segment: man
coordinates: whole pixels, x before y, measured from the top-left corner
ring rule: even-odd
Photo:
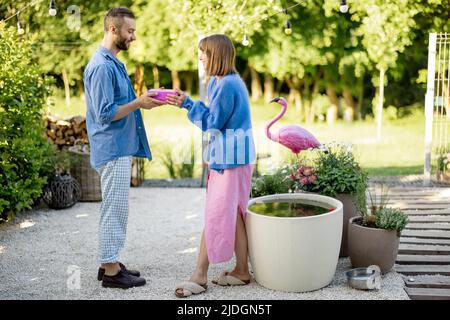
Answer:
[[[98,271],[98,280],[102,281],[102,287],[128,288],[145,285],[146,281],[140,275],[138,271],[128,270],[119,260],[119,254],[125,243],[128,213],[128,198],[130,185],[132,156],[146,157],[151,161],[151,154],[147,139],[140,108],[150,109],[164,104],[150,97],[155,94],[145,94],[137,99],[124,65],[116,56],[122,50],[128,50],[131,44],[135,39],[135,19],[133,13],[127,8],[114,8],[107,13],[104,20],[104,37],[100,46],[85,69],[84,76],[87,110],[87,126],[91,150],[91,164],[101,175],[102,201],[100,212],[99,235],[99,260],[101,265]]]

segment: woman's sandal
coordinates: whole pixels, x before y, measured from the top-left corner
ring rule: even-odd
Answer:
[[[217,280],[213,280],[212,283],[223,286],[234,286],[247,285],[251,282],[250,278],[249,280],[242,280],[236,277],[229,274],[229,272],[225,271],[223,272],[222,272]]]
[[[201,285],[191,281],[187,281],[177,286],[175,293],[176,297],[181,298],[190,297],[188,296],[199,294],[205,292],[207,288],[207,285]],[[181,294],[179,293],[180,289],[183,290]]]

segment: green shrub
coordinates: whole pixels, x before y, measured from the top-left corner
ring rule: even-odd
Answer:
[[[253,178],[252,185],[252,197],[258,197],[268,195],[292,192],[293,185],[293,181],[288,178],[290,173],[288,167],[284,167],[271,174],[264,175],[257,177]]]
[[[435,151],[437,155],[436,160],[437,166],[437,170],[441,172],[446,172],[444,173],[450,172],[450,145],[442,147],[436,149],[438,150]]]
[[[366,207],[365,194],[368,183],[368,177],[367,173],[363,171],[354,157],[350,146],[339,143],[331,143],[326,145],[326,151],[322,150],[316,150],[317,156],[313,165],[317,180],[311,190],[327,196],[334,197],[338,194],[348,194],[353,196],[360,211]]]
[[[181,150],[178,154],[174,154],[173,146],[167,146],[162,149],[161,159],[169,174],[170,178],[174,179],[179,178],[193,178],[195,169],[195,146],[194,141],[191,141],[189,148],[185,148]]]
[[[31,44],[27,41],[19,39],[15,28],[7,28],[4,23],[0,23],[0,186],[0,221],[6,220],[22,210],[31,208],[36,199],[40,197],[48,176],[53,174],[53,148],[44,137],[44,128],[42,120],[42,112],[49,94],[51,81],[45,77],[39,67],[31,59]]]

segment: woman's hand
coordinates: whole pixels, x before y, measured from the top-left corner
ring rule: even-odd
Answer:
[[[186,94],[182,91],[176,88],[174,89],[177,93],[177,95],[168,94],[167,97],[167,102],[171,105],[181,107],[186,97]]]

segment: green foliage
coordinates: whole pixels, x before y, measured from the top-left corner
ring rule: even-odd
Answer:
[[[386,208],[389,200],[389,187],[386,185],[382,184],[378,186],[377,185],[375,186],[373,191],[369,191],[368,193],[370,202],[369,207],[370,213],[374,214],[377,212]]]
[[[31,207],[34,202],[41,194],[48,177],[54,172],[51,160],[53,155],[53,149],[44,137],[42,114],[50,89],[51,79],[42,75],[42,71],[31,59],[31,43],[17,39],[16,28],[6,28],[4,23],[0,22],[0,160],[0,220],[4,220],[23,210]]]
[[[119,2],[105,1],[59,0],[58,13],[55,17],[48,16],[48,3],[40,0],[20,13],[20,20],[25,30],[24,38],[33,39],[34,56],[45,71],[61,78],[65,75],[73,90],[76,80],[80,91],[83,68],[98,46],[103,34],[103,18],[107,10],[116,6],[130,7],[136,15],[137,39],[129,51],[120,53],[119,57],[127,63],[128,71],[132,74],[135,70],[135,64],[144,65],[146,81],[150,81],[151,66],[156,65],[162,69],[191,72],[193,76],[198,64],[197,51],[198,37],[215,33],[224,33],[230,36],[235,43],[242,68],[248,64],[260,73],[269,74],[276,78],[280,88],[301,92],[302,108],[315,110],[323,119],[325,105],[315,106],[314,97],[325,93],[331,97],[341,98],[346,93],[347,104],[355,108],[357,115],[371,113],[371,103],[377,83],[372,83],[379,75],[377,68],[386,70],[386,79],[389,83],[385,91],[385,105],[399,108],[422,102],[425,91],[424,79],[427,56],[426,44],[429,32],[448,32],[450,27],[448,16],[450,5],[449,0],[386,0],[348,1],[350,11],[345,14],[339,13],[339,2],[335,0],[286,2],[259,0],[238,1],[232,0],[151,0],[123,0]],[[0,17],[7,17],[27,5],[24,1],[0,3]],[[284,33],[283,25],[287,18],[291,22],[293,33],[289,36]],[[70,9],[73,5],[80,10],[79,30],[76,26],[76,16]],[[288,11],[288,15],[278,14],[284,6],[298,5]],[[249,38],[249,46],[245,47],[240,44],[245,33]],[[16,18],[6,23],[15,27]],[[394,118],[395,114],[392,109],[387,117]]]
[[[314,162],[315,173],[317,177],[317,181],[312,190],[321,194],[333,197],[343,193],[352,195],[356,198],[358,206],[361,210],[365,207],[365,199],[364,195],[367,187],[368,181],[367,173],[362,170],[354,157],[350,146],[336,143],[326,145],[327,151],[317,150],[317,158]]]
[[[438,148],[436,152],[437,156],[436,163],[437,161],[437,170],[443,172],[450,172],[450,146],[446,146],[448,147],[444,147]]]
[[[189,148],[182,149],[178,154],[174,154],[174,150],[170,147],[166,147],[163,151],[161,157],[162,162],[164,166],[167,170],[169,175],[171,179],[182,178],[194,178],[195,162],[195,152],[194,143],[195,142],[191,141]]]
[[[400,209],[396,208],[384,208],[377,211],[375,215],[376,219],[375,220],[375,226],[380,229],[389,230],[396,230],[398,234],[403,230],[409,221],[407,215],[403,213]]]
[[[283,167],[270,174],[264,175],[254,178],[252,182],[252,197],[258,197],[268,195],[284,193],[292,192],[292,188],[293,186],[292,181],[288,179],[290,170],[288,167]]]
[[[418,12],[412,1],[408,0],[371,0],[367,1],[357,1],[352,4],[352,9],[358,13],[354,17],[361,20],[361,24],[356,31],[357,35],[362,37],[362,42],[367,51],[369,57],[378,70],[386,70],[390,67],[395,65],[399,53],[412,43],[411,39],[413,36],[411,29],[415,26],[414,15]]]

